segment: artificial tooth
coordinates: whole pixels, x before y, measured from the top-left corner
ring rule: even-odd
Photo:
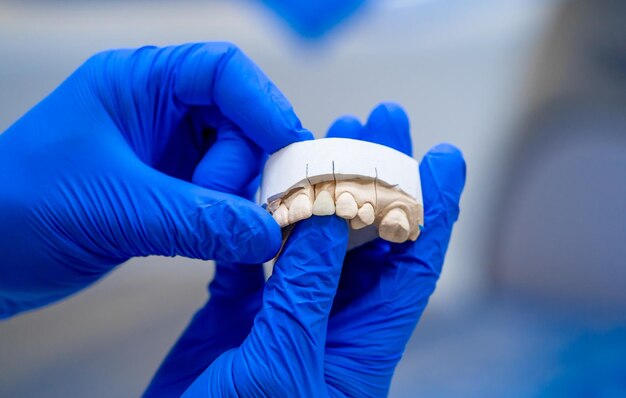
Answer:
[[[370,203],[366,203],[359,209],[357,214],[359,219],[364,226],[369,225],[370,225],[374,222],[375,218],[375,212],[373,207]]]
[[[301,220],[311,217],[312,213],[312,205],[311,201],[307,195],[301,194],[295,197],[291,203],[289,208],[288,215],[288,223],[292,224]]]
[[[419,226],[413,230],[409,236],[409,240],[414,241],[416,241],[419,236],[421,232],[421,226]]]
[[[286,226],[289,224],[288,219],[288,214],[289,212],[287,208],[284,204],[281,204],[274,212],[272,215],[275,220],[280,226],[281,228]]]
[[[319,216],[331,215],[335,213],[335,204],[331,195],[328,191],[322,190],[317,194],[312,210],[312,214]]]
[[[356,202],[354,198],[351,194],[347,192],[343,192],[337,199],[335,206],[337,215],[345,219],[351,219],[356,216],[358,211],[358,207]]]
[[[410,227],[407,215],[401,208],[393,208],[382,219],[379,226],[379,233],[380,237],[390,242],[399,243],[405,242],[409,238]]]
[[[275,200],[269,203],[267,207],[267,210],[272,214],[275,212],[282,202],[279,198],[278,200]]]
[[[366,224],[358,217],[356,217],[350,220],[350,225],[352,229],[356,230],[361,229],[369,225],[370,224]]]

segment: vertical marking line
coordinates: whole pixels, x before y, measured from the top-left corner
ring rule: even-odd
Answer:
[[[312,185],[310,180],[308,176],[308,171],[309,165],[307,162],[306,167],[306,179],[309,185]]]
[[[377,169],[375,166],[375,178],[374,182],[375,198],[375,210],[379,209],[378,208],[378,195],[377,190],[378,178]]]

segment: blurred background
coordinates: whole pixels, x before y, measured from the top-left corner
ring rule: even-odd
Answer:
[[[371,0],[359,7],[359,0],[321,26],[285,13],[278,1],[209,0],[159,1],[2,0],[0,8],[0,132],[51,91],[91,54],[109,48],[215,40],[235,41],[264,70],[292,102],[304,125],[321,137],[333,119],[348,112],[364,119],[376,104],[388,99],[402,103],[411,118],[414,152],[418,157],[437,142],[450,141],[463,149],[468,165],[467,183],[442,278],[395,374],[391,397],[440,397],[626,397],[626,2],[615,0],[536,1]],[[55,305],[0,323],[0,396],[4,397],[139,396],[169,349],[194,313],[205,301],[214,266],[207,262],[152,257],[133,259],[89,289]]]

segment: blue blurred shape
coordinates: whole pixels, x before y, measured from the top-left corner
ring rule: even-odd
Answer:
[[[537,397],[562,397],[581,398],[585,397],[616,398],[626,396],[626,349],[626,328],[622,326],[605,332],[591,331],[583,333],[581,337],[567,348],[563,354],[559,366],[555,369],[557,374],[554,380]]]
[[[304,37],[313,39],[321,37],[351,15],[364,4],[366,0],[261,0],[283,18],[297,33]]]

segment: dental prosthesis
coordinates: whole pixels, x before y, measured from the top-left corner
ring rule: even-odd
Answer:
[[[414,159],[389,147],[358,140],[339,138],[327,138],[317,140],[301,142],[287,146],[270,157],[265,167],[261,189],[261,203],[271,213],[278,224],[283,228],[314,215],[336,215],[348,220],[352,230],[349,247],[355,247],[379,236],[387,241],[400,243],[418,238],[423,221],[423,210],[418,165]]]

